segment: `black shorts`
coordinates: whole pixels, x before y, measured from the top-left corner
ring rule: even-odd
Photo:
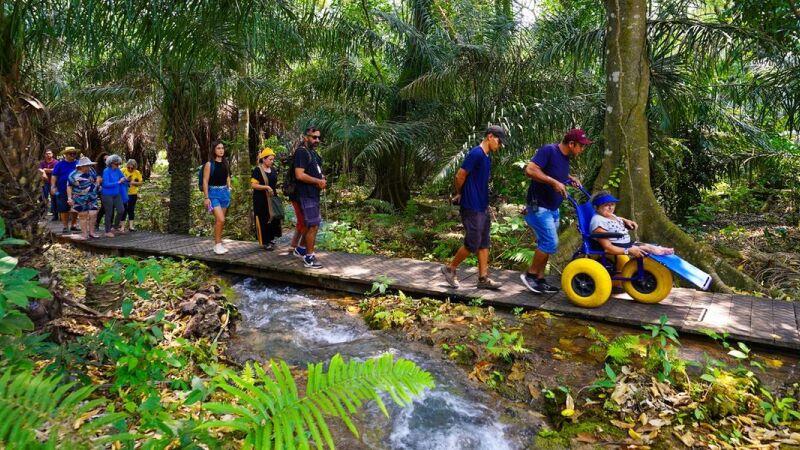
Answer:
[[[488,249],[490,245],[490,230],[491,220],[487,211],[477,211],[465,209],[461,209],[460,213],[465,230],[464,245],[469,251],[474,253],[481,249]]]
[[[71,208],[68,204],[67,192],[58,192],[55,197],[56,197],[56,212],[61,213],[65,213],[70,212]]]

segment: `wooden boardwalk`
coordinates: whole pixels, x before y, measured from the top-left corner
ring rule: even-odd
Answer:
[[[304,269],[301,260],[288,254],[288,247],[280,247],[274,252],[265,252],[256,242],[226,241],[227,255],[217,255],[212,252],[213,240],[209,238],[141,232],[85,241],[73,241],[78,247],[93,251],[119,255],[164,256],[191,258],[230,272],[266,279],[356,293],[364,293],[378,277],[385,276],[393,280],[391,287],[409,294],[458,299],[483,298],[484,304],[507,308],[536,309],[586,319],[635,326],[657,322],[662,314],[669,316],[669,323],[682,332],[701,334],[704,329],[730,333],[731,338],[785,349],[800,350],[800,303],[738,295],[712,293],[676,287],[668,298],[656,305],[639,304],[623,293],[615,294],[604,306],[594,309],[584,309],[572,305],[563,294],[547,295],[533,295],[521,283],[518,271],[492,270],[493,278],[504,283],[500,291],[476,290],[477,270],[473,268],[460,268],[461,289],[451,289],[440,274],[440,264],[402,258],[396,259],[367,255],[318,252],[318,257],[324,268],[317,270]],[[47,223],[54,235],[60,240],[72,240],[58,234],[60,224]]]

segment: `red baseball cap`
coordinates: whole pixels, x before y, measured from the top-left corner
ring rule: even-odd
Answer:
[[[563,141],[567,143],[573,141],[583,145],[590,145],[594,142],[587,138],[585,131],[579,128],[573,128],[566,133],[564,137]]]

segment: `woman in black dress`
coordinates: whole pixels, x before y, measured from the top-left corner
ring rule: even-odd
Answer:
[[[258,159],[258,165],[253,171],[250,179],[253,190],[253,204],[258,242],[268,251],[274,250],[274,239],[282,235],[281,219],[270,220],[269,205],[270,197],[277,194],[278,175],[273,166],[275,158],[275,153],[271,148],[267,147],[260,152]]]

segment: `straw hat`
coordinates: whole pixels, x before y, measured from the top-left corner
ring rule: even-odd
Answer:
[[[69,146],[67,147],[65,147],[63,151],[62,150],[61,155],[64,155],[69,153],[78,154],[79,152],[75,147]]]
[[[90,160],[90,158],[84,156],[79,159],[76,165],[76,167],[80,167],[90,165],[95,165],[96,163]]]

